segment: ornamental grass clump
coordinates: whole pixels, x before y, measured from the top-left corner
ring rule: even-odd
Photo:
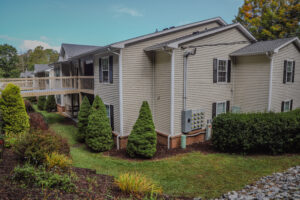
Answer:
[[[65,172],[69,171],[72,164],[72,160],[67,156],[63,154],[60,154],[56,152],[53,152],[49,154],[46,154],[46,166],[48,170],[51,170],[57,172]]]
[[[92,150],[97,152],[101,152],[109,150],[113,147],[112,129],[108,118],[107,115],[105,106],[99,96],[96,96],[93,103],[92,107],[91,112],[88,118],[88,124],[86,136],[85,140],[88,147]]]
[[[89,101],[87,97],[85,96],[83,99],[82,104],[80,106],[80,110],[78,114],[78,121],[77,125],[78,129],[77,136],[77,140],[80,142],[84,142],[85,140],[86,135],[88,126],[88,118],[90,114],[91,110],[91,106]]]
[[[152,118],[151,110],[147,101],[144,101],[141,107],[138,118],[128,138],[127,148],[126,149],[127,152],[130,157],[140,157],[149,158],[153,157],[156,151],[157,140],[157,136],[155,131],[155,127]]]
[[[115,179],[115,183],[119,188],[122,191],[126,193],[137,195],[138,194],[143,195],[155,193],[156,194],[161,194],[162,192],[162,188],[154,183],[152,180],[140,174],[136,173],[123,173],[125,174],[121,174],[119,177]]]
[[[6,133],[10,133],[17,134],[27,132],[29,129],[29,118],[26,112],[25,105],[20,93],[20,88],[17,86],[12,84],[8,84],[2,92],[1,91],[0,108],[1,115],[3,122],[3,131]]]

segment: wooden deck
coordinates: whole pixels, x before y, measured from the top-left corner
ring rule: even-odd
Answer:
[[[41,96],[55,95],[64,94],[68,94],[83,93],[94,94],[94,76],[67,76],[65,77],[46,77],[24,78],[18,78],[0,79],[0,89],[3,90],[7,84],[11,83],[16,85],[20,87],[22,97]]]

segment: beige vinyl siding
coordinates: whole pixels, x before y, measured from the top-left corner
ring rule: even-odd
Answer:
[[[104,55],[96,55],[94,59],[94,96],[98,95],[102,100],[105,104],[113,105],[114,107],[114,128],[115,132],[119,133],[120,129],[119,106],[119,68],[118,59],[119,59],[117,55],[113,55],[113,83],[100,83],[99,80],[99,58],[108,56],[110,55],[106,54]]]
[[[300,53],[298,49],[296,48],[294,44],[290,44],[285,47],[279,50],[278,54],[274,54],[273,73],[273,78],[272,95],[271,110],[277,112],[281,112],[281,102],[287,100],[293,99],[293,109],[300,107]],[[284,84],[283,82],[284,60],[294,60],[296,64],[295,67],[295,79],[294,83],[288,83]]]
[[[156,53],[155,60],[155,64],[154,83],[155,81],[154,90],[154,107],[152,115],[153,114],[155,126],[156,130],[168,134],[170,133],[170,90],[171,84],[170,86],[171,79],[170,75],[171,71],[171,58],[170,54],[167,53],[162,51],[160,51]]]
[[[267,110],[268,105],[269,81],[270,63],[270,59],[264,55],[259,56],[243,56],[237,57],[236,62],[234,78],[234,105],[240,107],[241,112],[263,112]]]
[[[232,83],[234,70],[234,66],[232,63],[231,72],[231,83],[213,83],[213,59],[215,58],[228,60],[230,53],[245,46],[246,44],[234,44],[236,45],[209,46],[197,48],[196,55],[188,56],[187,86],[187,109],[204,109],[205,115],[205,121],[212,118],[212,103],[220,101],[230,101],[232,106],[232,89],[233,84]],[[179,49],[176,49],[175,66],[175,96],[174,103],[175,101],[174,120],[174,134],[181,134],[181,112],[183,109],[183,50]],[[230,29],[223,32],[192,42],[183,45],[182,46],[211,44],[241,41],[249,41],[236,29]]]
[[[150,105],[153,111],[154,105],[153,94],[154,92],[153,73],[153,66],[152,57],[150,53],[145,53],[143,49],[149,46],[169,40],[177,38],[185,35],[190,34],[195,31],[200,31],[206,28],[211,28],[216,27],[221,25],[214,22],[209,24],[203,25],[196,27],[183,30],[166,35],[151,39],[131,45],[123,49],[123,111],[124,135],[128,135],[131,131],[134,124],[138,116],[139,110],[141,105],[144,100],[148,101]],[[163,120],[164,119],[159,119],[160,115],[155,121]]]

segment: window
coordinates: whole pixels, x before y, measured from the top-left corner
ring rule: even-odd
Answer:
[[[56,103],[60,105],[61,105],[61,95],[56,95]]]
[[[218,60],[218,64],[217,73],[218,79],[217,77],[218,82],[227,82],[227,60]]]
[[[106,109],[107,116],[109,120],[110,122],[111,120],[110,109],[110,105],[105,105]]]
[[[216,104],[216,116],[223,113],[226,113],[226,102],[220,102]]]
[[[293,62],[291,61],[287,61],[286,76],[286,82],[292,82],[293,70]]]
[[[286,101],[282,101],[281,110],[283,112],[287,112],[291,110],[292,110],[293,104],[293,100],[288,100]]]
[[[102,72],[103,81],[104,83],[108,83],[109,81],[109,60],[107,56],[106,58],[102,58],[101,60]]]
[[[54,67],[54,71],[55,77],[59,77],[60,75],[60,67]]]

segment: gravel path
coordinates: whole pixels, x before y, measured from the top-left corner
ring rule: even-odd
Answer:
[[[259,200],[276,199],[295,199],[300,200],[300,165],[295,167],[291,168],[286,171],[282,173],[275,173],[271,175],[262,178],[254,184],[245,186],[241,191],[232,191],[228,193],[223,195],[220,199],[227,199],[234,200],[232,199],[248,200],[255,199]]]

